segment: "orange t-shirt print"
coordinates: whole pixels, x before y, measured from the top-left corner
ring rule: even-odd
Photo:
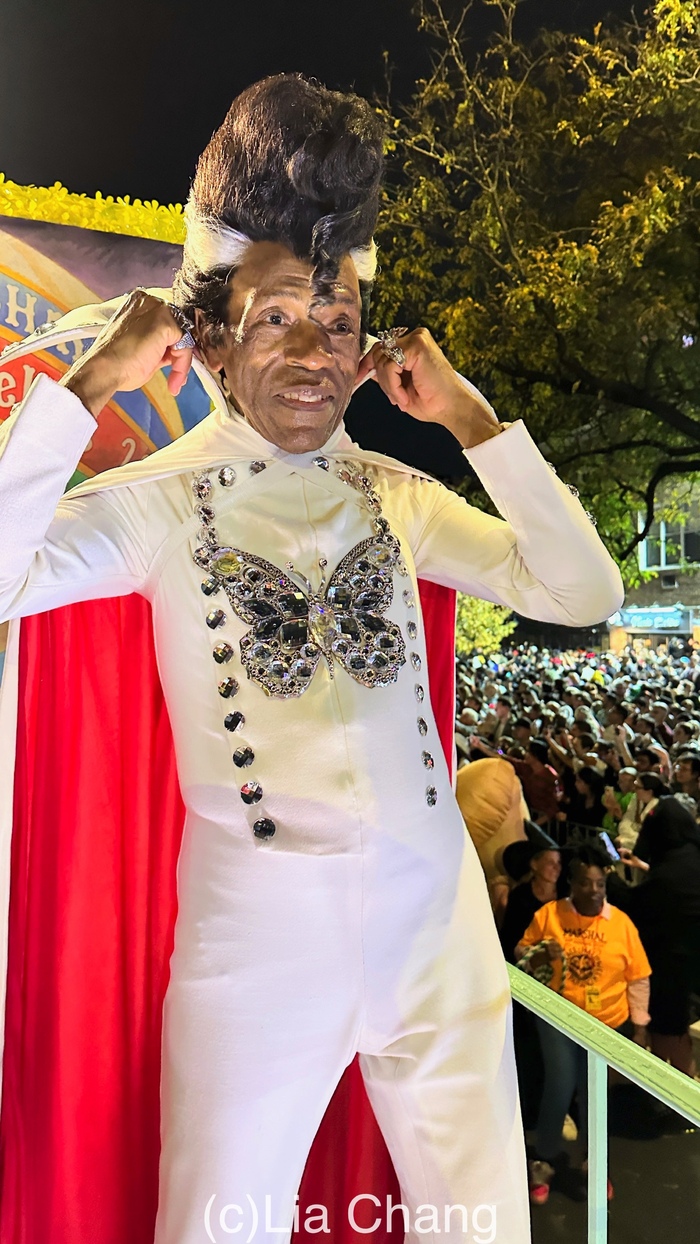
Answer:
[[[555,940],[563,948],[567,964],[566,978],[562,991],[563,996],[610,1027],[617,1028],[628,1018],[627,983],[651,975],[651,969],[637,930],[628,916],[619,909],[611,906],[609,918],[602,915],[591,917],[581,916],[567,898],[542,905],[520,941],[520,946],[529,947],[542,940]]]

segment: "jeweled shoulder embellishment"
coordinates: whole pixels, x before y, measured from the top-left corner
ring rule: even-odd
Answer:
[[[209,550],[205,570],[222,586],[235,614],[251,628],[240,640],[241,661],[248,675],[269,694],[286,698],[304,693],[323,658],[333,676],[335,663],[343,667],[355,680],[370,688],[395,683],[400,667],[406,663],[405,646],[399,627],[385,615],[393,600],[393,570],[399,555],[399,543],[393,535],[379,534],[357,544],[347,553],[326,583],[324,558],[320,563],[324,575],[316,589],[288,563],[287,573],[267,560],[237,548],[220,546]],[[197,549],[195,559],[201,566],[205,550]]]

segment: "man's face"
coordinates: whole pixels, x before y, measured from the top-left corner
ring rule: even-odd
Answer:
[[[209,368],[225,372],[234,405],[264,438],[290,453],[305,453],[321,447],[341,422],[352,392],[360,358],[360,323],[361,305],[358,277],[349,255],[340,264],[333,305],[316,304],[309,281],[313,265],[297,258],[284,245],[274,242],[252,243],[244,261],[231,277],[226,326],[222,336],[207,332],[202,312],[196,311],[198,333]]]
[[[648,773],[652,771],[652,761],[647,755],[638,755],[635,759],[635,765],[639,773]]]

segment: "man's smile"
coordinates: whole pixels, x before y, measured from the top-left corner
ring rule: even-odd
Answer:
[[[319,386],[310,386],[293,386],[276,395],[281,400],[287,404],[295,407],[304,406],[311,406],[322,407],[334,399],[334,394],[325,389],[321,390]]]

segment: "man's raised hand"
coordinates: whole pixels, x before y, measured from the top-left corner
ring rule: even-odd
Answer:
[[[103,328],[90,348],[74,365],[59,383],[73,391],[96,418],[115,392],[140,389],[162,366],[171,365],[167,383],[171,393],[176,397],[186,381],[193,355],[193,349],[173,350],[183,333],[165,302],[141,289],[135,289]]]
[[[438,423],[448,428],[465,448],[471,448],[499,432],[500,426],[478,391],[467,387],[452,367],[427,328],[418,327],[400,337],[400,346],[406,362],[402,365],[388,358],[380,342],[374,344],[359,362],[355,388],[369,376],[379,385],[392,403],[418,421]]]

